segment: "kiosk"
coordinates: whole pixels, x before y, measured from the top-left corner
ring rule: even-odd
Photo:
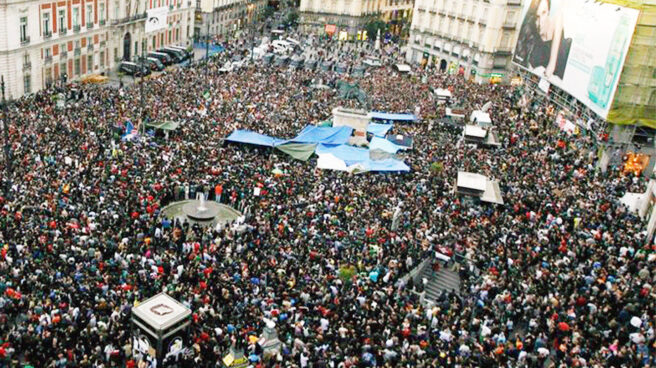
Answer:
[[[160,293],[144,301],[136,307],[132,308],[131,322],[132,320],[133,353],[135,357],[151,363],[151,366],[162,366],[177,361],[184,351],[188,341],[188,329],[190,325],[191,310],[165,293]]]

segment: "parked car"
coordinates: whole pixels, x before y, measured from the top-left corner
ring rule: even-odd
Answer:
[[[185,47],[177,45],[169,45],[168,48],[171,48],[176,49],[181,51],[185,54],[185,58],[186,60],[194,58],[193,57],[193,51],[189,51],[189,49]]]
[[[146,56],[158,59],[160,62],[166,66],[170,65],[174,63],[173,59],[167,54],[158,52],[151,52]]]
[[[184,58],[182,54],[179,50],[176,50],[164,48],[161,48],[156,51],[159,52],[164,53],[170,56],[174,63],[178,63],[183,62]]]
[[[145,61],[148,66],[149,66],[151,70],[160,71],[164,70],[165,68],[164,64],[160,61],[157,59],[152,57],[148,57]]]
[[[150,74],[150,70],[145,66],[137,64],[133,62],[124,61],[119,64],[119,71],[132,76],[138,77],[148,75]]]

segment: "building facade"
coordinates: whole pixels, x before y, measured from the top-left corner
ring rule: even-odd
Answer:
[[[313,0],[301,0],[299,10],[299,23],[301,30],[308,33],[323,34],[327,32],[330,34],[344,32],[347,39],[356,39],[358,32],[363,31],[366,24],[371,21],[378,19],[382,20],[388,24],[390,33],[397,35],[401,35],[404,29],[408,29],[412,18],[413,0],[337,0],[333,1]]]
[[[196,0],[195,21],[195,31],[196,39],[203,39],[208,36],[213,37],[219,36],[224,38],[234,36],[236,32],[248,24],[258,20],[267,5],[266,0]]]
[[[416,0],[414,9],[407,58],[408,62],[435,66],[438,70],[461,73],[480,82],[494,78],[508,78],[508,71],[511,66],[512,51],[517,40],[517,31],[520,20],[522,0]]]
[[[132,60],[143,53],[168,44],[186,45],[193,34],[193,12],[191,0],[71,0],[57,1],[35,0],[28,1],[10,0],[0,0],[0,73],[5,79],[7,97],[14,98],[37,91],[62,80],[64,75],[71,81],[90,74],[105,74],[115,69],[121,60]],[[147,14],[156,9],[166,23],[156,31],[146,33]]]

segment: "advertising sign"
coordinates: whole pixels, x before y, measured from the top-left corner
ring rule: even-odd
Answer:
[[[167,23],[168,7],[160,7],[156,8],[147,10],[147,14],[145,26],[145,32],[148,33],[167,28]]]
[[[639,13],[638,10],[586,0],[529,0],[523,5],[522,16],[523,20],[513,58],[513,62],[569,93],[600,116],[606,118],[610,109],[626,55],[630,44]]]

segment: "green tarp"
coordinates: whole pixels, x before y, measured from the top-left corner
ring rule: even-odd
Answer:
[[[149,128],[158,129],[166,131],[173,131],[177,129],[181,123],[177,122],[148,122],[150,123],[146,123],[146,127]]]
[[[286,153],[294,158],[299,160],[306,161],[310,158],[315,151],[317,145],[315,144],[291,143],[281,145],[275,147],[285,153]]]

